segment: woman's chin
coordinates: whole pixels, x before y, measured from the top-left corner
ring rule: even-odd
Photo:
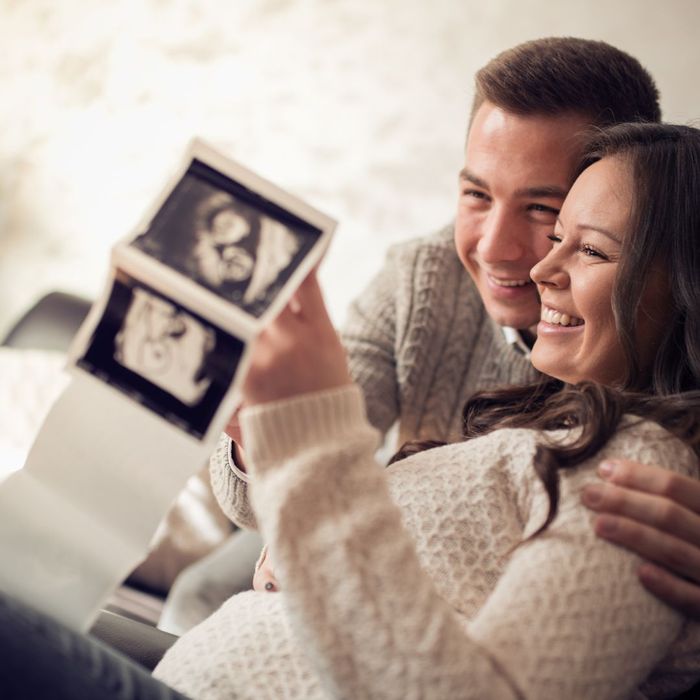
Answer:
[[[559,355],[555,355],[538,347],[538,341],[536,341],[531,352],[531,361],[533,366],[541,373],[555,379],[571,384],[585,380],[577,376],[575,372],[571,372],[566,366],[570,361],[570,358],[564,358]]]

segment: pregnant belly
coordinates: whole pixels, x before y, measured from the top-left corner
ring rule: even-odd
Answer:
[[[154,676],[195,700],[206,698],[301,698],[312,700],[324,698],[318,678],[301,646],[296,640],[288,622],[283,603],[283,593],[262,593],[247,591],[234,596],[208,618],[180,638],[166,654],[154,671]]]

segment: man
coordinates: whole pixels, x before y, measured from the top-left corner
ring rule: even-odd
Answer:
[[[432,236],[396,246],[390,251],[385,267],[352,306],[342,336],[348,353],[351,375],[364,391],[369,420],[384,433],[397,421],[400,443],[409,440],[458,440],[461,433],[461,409],[467,397],[480,388],[532,381],[537,374],[528,359],[541,304],[528,272],[552,247],[548,237],[573,178],[587,130],[617,122],[660,119],[657,90],[650,76],[634,58],[602,42],[565,38],[531,41],[500,54],[478,72],[455,223]],[[700,485],[657,469],[621,462],[607,477],[608,485],[586,492],[585,503],[607,513],[596,522],[597,533],[700,582],[700,551],[689,543],[700,541],[700,495]],[[700,589],[677,577],[645,563],[639,571],[642,582],[668,602],[700,617]],[[239,506],[245,502],[245,483],[236,475],[229,445],[223,444],[212,460],[212,484],[223,507],[236,502],[238,519],[252,525],[253,514]]]

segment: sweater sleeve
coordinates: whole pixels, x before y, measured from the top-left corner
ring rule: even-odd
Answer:
[[[400,511],[390,499],[384,471],[372,460],[378,436],[367,424],[360,391],[352,387],[247,409],[242,416],[242,425],[251,460],[253,503],[285,592],[290,619],[332,696],[352,698],[597,698],[627,697],[665,653],[682,626],[681,618],[642,590],[635,577],[634,556],[596,539],[573,491],[567,495],[561,515],[545,535],[517,548],[490,598],[470,623],[442,598],[419,563],[411,537],[403,527]],[[667,444],[644,454],[660,458]],[[532,518],[541,523],[541,510],[533,509]]]
[[[385,265],[361,295],[350,306],[347,321],[341,334],[342,341],[346,349],[350,374],[363,392],[370,422],[383,433],[387,432],[398,416],[399,407],[395,352],[396,318],[395,303],[399,246],[390,251]],[[249,504],[247,483],[231,467],[231,440],[224,434],[220,438],[216,449],[210,459],[210,475],[213,491],[224,513],[237,525],[251,529],[256,529],[255,516]]]
[[[341,338],[347,352],[350,374],[364,394],[369,422],[384,434],[399,417],[399,391],[396,363],[397,316],[396,309],[396,297],[399,280],[399,246],[389,250],[385,264],[359,297],[349,307],[346,321],[342,329]]]
[[[448,404],[452,410],[462,402],[458,383],[451,382],[451,390],[457,392],[451,401],[428,406],[425,393],[435,377],[435,366],[450,361],[443,356],[446,332],[455,313],[441,306],[447,298],[453,306],[453,299],[460,289],[460,278],[465,274],[454,251],[452,224],[430,235],[391,246],[383,267],[357,299],[349,307],[347,319],[341,332],[341,339],[346,349],[350,374],[363,393],[369,422],[384,435],[398,419],[407,424],[402,440],[417,437],[419,423],[424,420],[426,411],[435,415],[423,426],[427,437],[443,440],[447,437],[452,414],[444,409]],[[255,528],[255,517],[248,503],[247,485],[230,467],[231,441],[224,434],[210,461],[211,479],[215,495],[224,512],[237,524],[249,528]],[[455,339],[448,353],[452,358],[465,355],[467,339],[460,337]],[[454,364],[456,376],[461,376],[461,360]],[[440,340],[437,352],[432,348],[436,338]],[[469,324],[464,324],[468,335],[472,333]]]
[[[350,306],[347,320],[341,333],[341,339],[346,349],[350,373],[364,394],[369,422],[385,434],[399,416],[399,392],[396,368],[396,297],[400,266],[406,263],[403,245],[390,248],[385,264],[361,295]],[[256,529],[255,517],[248,500],[248,485],[231,466],[231,440],[223,433],[210,460],[210,477],[213,491],[223,511],[233,522],[242,527]]]
[[[222,434],[210,459],[209,466],[210,480],[213,492],[223,512],[238,526],[247,529],[258,529],[254,513],[250,505],[248,495],[248,483],[233,466],[231,457],[233,442],[226,434]]]

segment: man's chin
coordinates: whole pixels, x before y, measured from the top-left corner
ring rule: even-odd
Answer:
[[[502,303],[496,303],[492,302],[485,304],[486,311],[497,324],[501,326],[511,327],[520,330],[526,330],[531,329],[536,326],[540,318],[540,308],[539,303],[528,304],[526,308],[508,308]]]

